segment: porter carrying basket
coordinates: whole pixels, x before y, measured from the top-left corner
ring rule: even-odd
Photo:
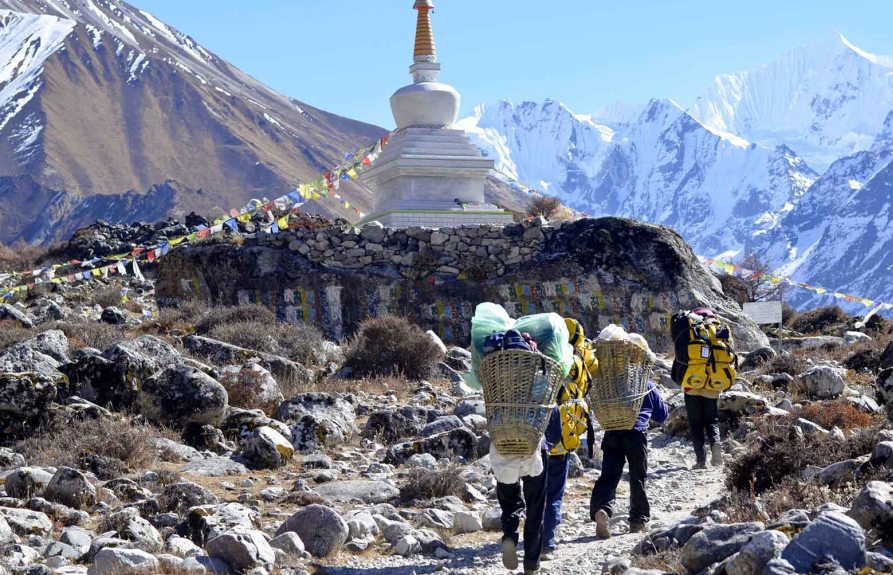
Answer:
[[[492,443],[503,456],[530,456],[539,449],[563,375],[559,364],[541,353],[523,350],[502,350],[487,354],[481,361],[476,374],[482,386],[489,432]]]
[[[648,392],[648,387],[653,361],[649,351],[627,339],[595,341],[595,353],[598,360],[598,370],[594,373],[590,391],[590,399],[595,417],[604,430],[629,430],[634,428],[643,401]]]

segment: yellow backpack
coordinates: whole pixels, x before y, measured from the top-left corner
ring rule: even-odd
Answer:
[[[730,329],[708,311],[699,313],[691,312],[679,312],[673,316],[671,324],[671,335],[674,341],[675,357],[671,373],[672,380],[684,388],[721,392],[730,388],[736,380],[738,359],[734,351],[734,344]]]
[[[557,397],[557,402],[562,421],[562,441],[551,449],[550,455],[561,455],[574,451],[580,447],[583,434],[587,434],[590,450],[594,441],[587,400],[592,373],[597,369],[598,363],[590,344],[585,338],[582,327],[576,320],[566,319],[570,335],[569,342],[574,348],[574,363]],[[593,438],[589,439],[590,434]]]

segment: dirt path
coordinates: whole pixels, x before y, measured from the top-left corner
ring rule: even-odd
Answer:
[[[583,477],[570,480],[563,508],[564,521],[559,531],[559,547],[553,561],[543,563],[543,573],[554,575],[577,575],[602,572],[605,563],[613,559],[628,556],[631,550],[642,538],[643,534],[627,535],[628,498],[629,492],[625,474],[618,490],[617,509],[611,525],[614,536],[608,540],[597,540],[588,513],[589,494],[599,471],[590,471]],[[717,498],[723,490],[723,470],[711,468],[697,473],[690,470],[695,460],[688,441],[669,438],[653,431],[650,437],[648,493],[652,509],[652,528],[670,524],[688,517],[693,510]],[[451,539],[451,555],[442,559],[423,557],[354,557],[349,566],[320,568],[317,572],[326,575],[420,575],[430,573],[442,573],[468,575],[503,575],[510,573],[502,567],[498,551],[499,533],[488,532]]]

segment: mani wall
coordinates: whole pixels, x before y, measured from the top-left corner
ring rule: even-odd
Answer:
[[[612,322],[645,336],[656,352],[670,351],[669,322],[674,310],[704,305],[711,307],[732,323],[741,350],[767,345],[765,337],[734,303],[722,294],[718,280],[702,267],[688,245],[671,229],[620,218],[602,218],[550,224],[541,220],[505,226],[429,229],[425,228],[387,229],[374,222],[361,228],[350,226],[208,241],[176,250],[160,261],[156,293],[160,306],[172,306],[189,299],[199,299],[220,305],[258,303],[274,309],[281,321],[314,323],[331,339],[342,340],[350,336],[365,318],[384,314],[405,315],[438,334],[449,344],[468,345],[474,306],[486,300],[502,304],[514,317],[551,311],[581,319],[590,337]]]

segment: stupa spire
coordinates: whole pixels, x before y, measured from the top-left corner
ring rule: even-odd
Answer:
[[[432,23],[430,13],[434,7],[433,0],[416,0],[413,8],[418,11],[414,51],[414,62],[432,62],[436,61],[436,51]]]

